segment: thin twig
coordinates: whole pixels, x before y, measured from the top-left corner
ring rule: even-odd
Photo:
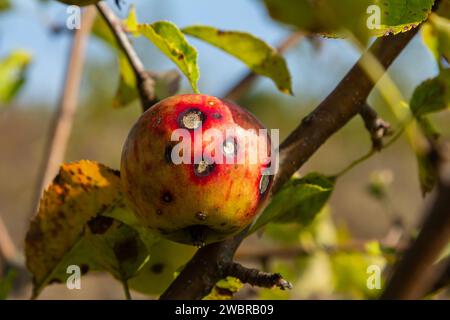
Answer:
[[[129,287],[128,282],[127,280],[122,280],[122,284],[124,293],[126,300],[132,300],[132,299]]]
[[[351,119],[360,112],[374,86],[374,80],[378,80],[383,74],[378,74],[371,77],[365,72],[358,62],[350,71],[327,98],[309,115],[303,121],[284,141],[280,146],[280,167],[274,182],[273,192],[277,192],[284,184],[320,147],[330,136],[339,130]],[[418,32],[418,27],[408,32],[391,37],[380,38],[373,44],[368,54],[377,58],[382,66],[387,69],[392,63],[401,51]],[[359,60],[363,62],[366,58],[366,54]]]
[[[87,7],[83,13],[81,23],[81,28],[75,31],[71,48],[70,47],[69,60],[67,66],[66,77],[64,86],[56,112],[52,120],[49,136],[44,150],[44,154],[39,171],[39,175],[32,200],[29,217],[33,217],[36,212],[42,192],[57,172],[60,165],[64,158],[73,123],[75,111],[78,103],[78,96],[85,58],[85,51],[88,39],[96,13],[94,7]]]
[[[241,282],[251,284],[251,285],[266,288],[270,288],[277,287],[283,290],[288,289],[292,289],[292,284],[284,279],[279,273],[271,273],[263,272],[259,270],[245,267],[237,263],[230,263],[224,266],[224,276],[231,276],[239,279]]]
[[[14,261],[18,256],[18,251],[10,235],[1,215],[0,216],[0,258],[2,258],[6,263]]]
[[[151,73],[146,71],[143,63],[137,54],[126,33],[123,28],[122,23],[108,6],[106,3],[101,2],[96,5],[98,11],[104,19],[112,32],[119,46],[125,55],[133,71],[136,78],[137,86],[143,111],[145,111],[157,102],[155,91],[155,80]]]
[[[380,151],[383,147],[383,138],[391,134],[392,133],[391,129],[391,125],[378,116],[377,112],[373,109],[366,103],[365,103],[362,108],[360,112],[360,116],[361,116],[364,122],[366,128],[370,134],[372,142],[372,148],[376,151]]]
[[[239,81],[230,89],[223,95],[224,99],[231,100],[237,100],[241,98],[249,89],[256,79],[257,79],[258,75],[250,71]],[[290,35],[283,41],[280,44],[277,48],[277,51],[281,54],[283,54],[290,49],[296,45],[305,36],[304,33],[297,32]]]
[[[271,193],[276,193],[305,162],[314,154],[321,145],[359,112],[373,88],[376,81],[383,75],[371,78],[360,66],[358,62],[349,72],[330,95],[324,100],[280,146],[280,166]],[[173,282],[160,298],[166,299],[201,299],[210,291],[223,274],[222,266],[230,262],[237,248],[244,238],[247,230],[232,239],[218,243],[211,244],[199,250],[177,278]],[[418,32],[418,27],[408,32],[378,39],[372,46],[369,54],[377,58],[383,67],[387,69]],[[361,59],[366,59],[365,53]]]

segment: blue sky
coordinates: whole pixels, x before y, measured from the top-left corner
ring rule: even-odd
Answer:
[[[33,64],[30,70],[28,81],[19,99],[22,104],[32,104],[38,101],[52,106],[56,104],[64,76],[66,59],[71,39],[66,35],[53,35],[48,29],[49,22],[63,24],[67,16],[65,6],[51,0],[47,5],[39,5],[37,0],[13,0],[15,10],[0,16],[0,57],[13,49],[28,49],[33,55]],[[181,27],[193,24],[205,24],[227,29],[241,30],[253,33],[274,46],[289,33],[288,29],[271,20],[268,16],[260,0],[232,0],[222,1],[200,0],[126,0],[123,11],[117,13],[125,18],[129,3],[136,3],[140,22],[150,22],[158,20],[171,20]],[[289,66],[293,76],[296,96],[300,98],[318,100],[328,93],[360,55],[343,40],[328,40],[323,43],[322,49],[318,51],[309,43],[305,41],[287,55]],[[202,92],[219,95],[236,81],[247,70],[245,66],[233,58],[195,39],[188,40],[198,48],[201,74],[200,88]],[[406,79],[405,89],[410,93],[415,85],[435,72],[434,63],[430,55],[417,38],[392,70],[393,78]],[[144,39],[140,39],[135,42],[139,53],[151,70],[167,70],[175,66],[164,57],[149,43]],[[101,43],[95,39],[90,41],[88,55],[89,61],[103,61],[115,58],[113,54]],[[269,80],[263,79],[258,84],[260,89],[276,91]],[[413,69],[404,67],[410,60],[420,61]]]

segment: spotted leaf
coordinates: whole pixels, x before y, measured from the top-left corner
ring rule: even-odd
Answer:
[[[79,267],[81,271],[96,270],[108,271],[117,279],[124,281],[133,276],[145,262],[148,257],[148,245],[143,241],[139,231],[129,226],[134,224],[134,217],[124,204],[121,190],[119,172],[98,163],[89,161],[80,161],[75,163],[63,164],[53,182],[45,192],[41,200],[37,216],[33,219],[27,232],[25,250],[27,266],[33,277],[33,296],[37,296],[46,285],[55,282],[64,282],[68,279],[67,268],[72,265]]]

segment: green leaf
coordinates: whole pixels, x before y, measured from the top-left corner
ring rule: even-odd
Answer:
[[[386,260],[380,251],[378,254],[371,253],[345,252],[339,252],[330,256],[331,270],[332,268],[334,283],[334,291],[343,294],[348,298],[359,299],[372,299],[377,297],[377,295],[381,293],[381,290],[371,289],[367,286],[369,278],[368,268],[371,266],[377,266],[382,271],[386,263]],[[384,287],[381,278],[380,288]]]
[[[6,300],[11,291],[12,290],[15,278],[16,278],[17,272],[15,269],[9,269],[6,273],[6,274],[4,278],[0,278],[0,300]]]
[[[162,239],[157,242],[149,249],[151,252],[150,259],[135,276],[128,281],[130,288],[136,291],[149,295],[159,295],[164,292],[174,279],[176,271],[190,260],[196,251],[196,247],[176,243],[165,239]]]
[[[38,213],[31,223],[26,238],[25,252],[27,267],[33,276],[33,296],[36,297],[44,287],[53,282],[64,282],[68,279],[67,266],[74,265],[80,267],[81,271],[94,270],[108,271],[117,279],[124,281],[135,275],[148,257],[148,240],[152,236],[143,237],[144,233],[143,229],[133,228],[128,225],[137,225],[136,219],[125,205],[121,189],[120,178],[117,172],[95,162],[87,161],[81,161],[62,165],[59,173],[42,197]]]
[[[442,111],[450,105],[450,70],[442,70],[440,75],[434,79],[427,80],[418,86],[413,94],[410,104],[411,110],[415,117],[420,117],[427,114]]]
[[[253,72],[268,77],[273,80],[280,91],[288,94],[292,94],[292,88],[291,77],[285,59],[278,53],[276,49],[272,47],[262,40],[248,33],[236,31],[225,31],[209,26],[192,26],[182,29],[183,33],[193,36],[221,49],[245,63]]]
[[[439,16],[435,14],[432,14],[429,19],[429,21],[422,27],[421,32],[423,41],[433,54],[438,62],[441,63],[441,56],[445,57],[448,60],[450,60],[450,20]]]
[[[8,0],[0,0],[0,13],[1,13],[10,9],[11,9],[11,2]]]
[[[132,68],[128,60],[122,51],[118,46],[117,42],[110,29],[101,17],[97,17],[94,23],[92,33],[106,44],[113,50],[116,52],[118,58],[119,74],[119,82],[113,100],[112,104],[114,108],[118,108],[125,107],[139,98],[136,83],[136,78]]]
[[[0,105],[9,103],[16,95],[22,87],[25,82],[26,78],[26,74],[29,64],[31,60],[31,56],[27,51],[18,50],[11,53],[7,56],[0,60]]]
[[[118,55],[119,71],[119,84],[113,99],[113,107],[116,108],[125,107],[137,99],[138,99],[138,96],[136,78],[133,70],[127,59],[123,53],[119,51]]]
[[[272,18],[279,21],[296,27],[301,30],[308,32],[312,32],[335,37],[345,36],[343,29],[351,31],[355,36],[364,41],[370,36],[382,36],[386,34],[394,34],[409,30],[422,22],[426,19],[432,8],[434,0],[319,0],[263,0]],[[379,21],[373,20],[373,12],[368,13],[368,8],[372,5],[376,5],[379,10]],[[374,24],[370,22],[379,22],[379,24]],[[370,24],[371,29],[367,28]]]
[[[416,153],[416,158],[418,166],[419,174],[419,180],[421,188],[422,194],[424,196],[433,190],[437,183],[439,174],[435,164],[431,160],[427,154],[420,152]]]
[[[439,9],[438,7],[437,13],[439,16],[444,17],[448,19],[450,19],[450,2],[447,0],[443,0],[445,1],[441,1],[440,5],[439,3]]]
[[[432,140],[437,140],[440,136],[440,134],[432,122],[428,117],[423,116],[416,118],[416,119],[420,128],[425,136],[428,138]]]
[[[89,254],[91,262],[96,266],[98,270],[106,270],[116,278],[121,281],[126,281],[135,275],[147,261],[149,257],[149,253],[145,244],[141,239],[138,232],[119,221],[113,220],[113,224],[106,232],[99,234],[93,233],[92,228],[88,228],[85,240],[89,247]],[[100,223],[106,219],[100,216],[100,218]]]
[[[335,181],[331,178],[316,173],[312,173],[300,179],[293,179],[282,188],[273,198],[271,202],[259,217],[250,230],[250,234],[270,222],[274,222],[285,223],[294,222],[306,225],[312,221],[316,215],[321,210],[328,200],[333,190]]]
[[[196,49],[188,43],[181,31],[177,27],[175,24],[167,21],[159,21],[152,24],[138,24],[138,32],[148,39],[176,64],[182,72],[188,79],[195,93],[199,93],[197,86],[199,78],[199,71],[197,61],[198,54]]]
[[[437,77],[424,82],[416,88],[411,100],[410,105],[411,110],[421,130],[428,139],[434,140],[438,139],[440,135],[430,120],[426,115],[432,113],[441,111],[449,107],[450,103],[450,70],[441,69],[441,74]],[[438,180],[438,174],[436,166],[426,152],[418,151],[416,157],[419,173],[419,180],[423,196],[432,191]]]

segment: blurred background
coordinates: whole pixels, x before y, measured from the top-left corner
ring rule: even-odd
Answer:
[[[398,142],[356,167],[339,180],[330,202],[312,226],[305,229],[295,226],[270,226],[264,234],[247,239],[236,255],[246,265],[262,266],[267,270],[280,272],[296,286],[291,292],[262,290],[246,287],[237,294],[242,298],[365,298],[377,295],[366,288],[366,257],[353,253],[360,250],[358,244],[373,240],[385,241],[396,226],[408,234],[412,233],[432,195],[423,200],[418,180],[416,160],[405,140],[401,138]],[[66,6],[53,1],[12,0],[12,10],[0,12],[0,58],[19,48],[33,55],[24,86],[15,101],[0,107],[0,214],[17,247],[22,251],[45,142],[49,135],[51,117],[57,107],[64,81],[72,34],[63,27],[67,17]],[[258,116],[267,127],[280,129],[281,140],[314,108],[325,98],[360,56],[360,52],[346,40],[309,38],[300,40],[286,55],[294,86],[294,97],[280,94],[270,80],[259,78],[249,92],[237,102]],[[90,37],[80,97],[65,160],[91,159],[119,169],[121,148],[129,129],[140,114],[140,107],[137,102],[125,108],[112,108],[112,100],[118,81],[118,68],[115,54],[99,39]],[[135,4],[140,22],[169,20],[182,27],[194,24],[212,25],[220,28],[247,31],[276,46],[291,33],[289,29],[271,20],[259,0],[238,0],[218,1],[200,0],[130,1],[125,0],[119,10],[113,1],[107,1],[121,18],[126,18],[131,1]],[[336,174],[354,160],[368,152],[372,145],[361,118],[357,117],[324,145],[302,170],[301,174],[316,171],[326,174]],[[221,96],[248,72],[244,64],[216,49],[192,38],[189,42],[198,48],[201,77],[199,85],[201,93]],[[435,76],[438,70],[435,60],[418,35],[389,70],[389,75],[408,101],[415,87],[425,79]],[[63,285],[53,285],[44,290],[41,298],[82,299],[122,299],[120,284],[106,274],[88,274],[82,281],[82,290],[69,290]],[[174,65],[145,39],[134,39],[134,43],[147,68],[153,71],[175,69]],[[400,125],[376,90],[370,97],[371,106],[396,129]],[[441,132],[449,134],[448,115],[440,115],[434,119]],[[370,188],[375,182],[382,185],[387,194],[378,198]],[[30,287],[12,293],[12,298],[29,299]],[[298,253],[295,249],[308,247],[312,243],[321,244],[321,249]],[[349,244],[344,253],[337,253],[329,247]],[[183,78],[181,92],[191,92],[187,81]],[[132,292],[136,298],[145,296]]]

